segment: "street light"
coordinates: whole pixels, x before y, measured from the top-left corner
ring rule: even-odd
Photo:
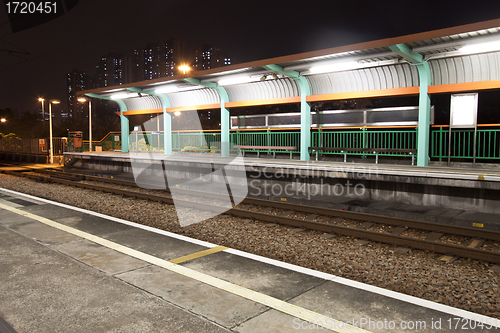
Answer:
[[[92,125],[91,106],[91,100],[89,97],[88,101],[89,115],[89,152],[92,152]],[[87,101],[87,99],[83,97],[80,97],[76,100],[79,102],[83,103]]]
[[[1,118],[0,121],[1,123],[5,123],[7,120],[5,118]]]
[[[179,70],[183,72],[183,74],[187,74],[185,73],[190,70],[190,67],[187,65],[181,65],[180,67],[179,65]]]
[[[40,97],[39,99],[38,97],[38,101],[40,101],[42,106],[42,123],[44,120],[44,99]]]
[[[52,115],[51,108],[52,104],[60,104],[60,100],[56,100],[52,99],[54,100],[49,100],[49,133],[50,131],[49,140],[50,147],[49,154],[49,164],[53,164],[53,153],[52,134]]]

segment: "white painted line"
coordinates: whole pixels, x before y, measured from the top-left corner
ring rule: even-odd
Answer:
[[[95,243],[135,258],[152,264],[201,282],[261,304],[281,312],[289,314],[296,318],[299,318],[307,322],[313,322],[319,326],[341,333],[371,333],[371,332],[332,318],[284,301],[229,282],[180,265],[175,264],[169,261],[161,259],[108,240],[79,230],[37,215],[15,208],[0,203],[0,209],[4,209],[14,213],[40,222],[79,237],[86,239]]]
[[[319,278],[336,282],[341,284],[398,300],[433,310],[439,311],[457,317],[462,317],[468,319],[490,324],[495,327],[500,328],[500,321],[495,318],[482,315],[467,311],[408,295],[340,277],[291,264],[260,256],[234,249],[229,249],[224,251],[232,254],[262,262]],[[36,200],[103,218],[156,233],[204,246],[211,247],[220,246],[215,244],[198,240],[188,237],[153,228],[117,218],[87,210],[40,198],[14,191],[0,188],[0,191],[23,196]]]
[[[14,191],[6,189],[0,188],[0,192],[1,191],[17,195],[21,195],[36,201],[55,205],[64,208],[69,209],[91,215],[127,225],[148,231],[163,235],[206,247],[211,248],[215,247],[219,245],[188,237],[166,231],[125,220],[84,209],[45,199]]]

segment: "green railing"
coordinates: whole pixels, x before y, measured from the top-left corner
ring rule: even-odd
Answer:
[[[216,144],[216,143],[220,142],[221,138],[220,132],[172,132],[172,148],[174,151],[195,152],[220,152],[220,145]]]
[[[311,146],[349,148],[376,148],[417,149],[417,128],[392,129],[361,128],[345,130],[313,130],[311,134]],[[264,130],[262,131],[236,131],[230,133],[230,141],[235,145],[270,146],[297,146],[296,154],[300,152],[300,131],[278,131]],[[172,132],[172,146],[174,151],[195,152],[220,152],[220,132],[216,131],[204,132],[179,132]],[[491,160],[500,160],[500,128],[496,126],[481,126],[477,128],[476,149],[476,159]],[[474,129],[453,129],[451,137],[451,158],[471,160],[474,156]],[[432,160],[446,160],[448,156],[448,144],[449,136],[448,127],[432,127],[430,132],[429,155]],[[164,150],[163,133],[155,134],[148,132],[144,137],[139,135],[139,150],[147,150],[160,151]],[[100,141],[93,141],[93,147],[101,145],[103,151],[121,149],[121,142],[115,139],[120,138],[118,133],[112,132]],[[130,135],[129,149],[136,150],[135,135],[133,131]],[[399,153],[380,153],[380,155],[393,156],[399,156]],[[338,151],[322,153],[335,155],[344,154]],[[363,156],[367,153],[359,152],[353,152],[349,154]],[[88,141],[84,141],[84,147],[88,152]],[[289,151],[275,151],[279,153],[289,153]]]
[[[96,152],[96,147],[101,147],[102,151],[106,151],[121,150],[122,146],[121,145],[121,132],[109,132],[104,138],[99,141],[92,140],[92,150]],[[89,140],[83,140],[83,151],[89,151]],[[68,149],[70,148],[68,145]]]
[[[417,132],[415,128],[409,129],[393,130],[364,128],[353,130],[342,130],[326,131],[320,130],[312,133],[312,137],[311,146],[322,147],[353,148],[380,148],[403,149],[416,149],[417,141]],[[379,155],[394,156],[400,156],[401,153],[384,152]],[[340,149],[338,151],[326,152],[322,152],[322,154],[330,154],[334,155],[343,154]],[[366,155],[366,152],[351,152],[350,155]]]
[[[231,143],[235,145],[264,146],[294,146],[298,148],[296,152],[300,152],[300,132],[294,131],[286,131],[286,132],[266,130],[266,131],[247,132],[245,131],[237,131],[230,134]],[[290,153],[290,151],[284,150],[273,150],[278,153]],[[272,153],[269,149],[268,153]]]
[[[476,141],[476,159],[482,159],[489,160],[500,159],[500,129],[491,127],[490,128],[478,127]],[[474,159],[474,129],[453,129],[451,133],[451,146],[450,157],[454,159]],[[430,146],[430,157],[441,161],[448,158],[449,143],[450,137],[448,127],[435,127],[431,129]]]

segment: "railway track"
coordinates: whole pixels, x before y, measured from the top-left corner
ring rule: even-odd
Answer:
[[[303,228],[347,236],[404,247],[435,252],[454,257],[460,257],[495,263],[500,263],[500,252],[491,251],[472,246],[478,246],[485,240],[500,241],[500,232],[487,231],[479,229],[468,228],[438,224],[395,218],[324,208],[269,201],[252,198],[245,198],[238,207],[231,208],[225,213],[239,217]],[[24,172],[14,171],[3,171],[6,173],[17,176],[23,176],[33,179],[51,182],[125,196],[166,203],[173,205],[174,201],[168,188],[160,194],[100,185],[96,184],[97,182],[129,187],[137,187],[136,182],[49,170],[28,170]],[[349,227],[336,224],[335,221],[340,218],[350,219],[392,226],[401,231],[409,229],[417,229],[431,233],[435,236],[433,240],[416,238],[404,236],[399,233],[388,233]],[[193,196],[213,201],[211,203],[196,202],[197,209],[210,211],[215,209],[213,200],[223,197],[212,193],[206,193],[175,189],[177,193],[182,193],[186,195],[186,199],[176,199],[174,204],[189,207],[193,207],[193,200],[188,197]],[[454,235],[468,237],[472,240],[470,246],[464,246],[440,242],[437,240],[444,235]],[[285,214],[273,214],[269,212],[249,210],[256,207],[270,207],[274,209],[284,210]],[[292,212],[311,214],[303,219],[288,216]],[[329,223],[313,221],[319,217],[332,220]]]

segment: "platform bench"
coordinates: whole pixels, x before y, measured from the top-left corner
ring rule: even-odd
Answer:
[[[415,149],[401,149],[393,148],[395,149],[387,148],[356,148],[334,147],[309,147],[310,151],[316,152],[316,161],[318,161],[318,156],[320,151],[339,151],[344,154],[344,162],[347,162],[347,154],[353,152],[361,152],[371,154],[375,154],[376,158],[376,164],[378,164],[378,157],[379,153],[398,153],[409,154],[412,158],[412,164],[413,166],[415,161],[415,157],[417,150]]]
[[[275,158],[275,154],[277,150],[285,150],[290,152],[290,159],[292,159],[292,152],[298,149],[294,146],[263,146],[241,145],[234,145],[233,148],[240,149],[243,153],[243,158],[245,155],[245,151],[256,151],[257,153],[257,157],[260,157],[260,151],[264,150],[267,151],[272,150],[273,154],[273,158]]]

